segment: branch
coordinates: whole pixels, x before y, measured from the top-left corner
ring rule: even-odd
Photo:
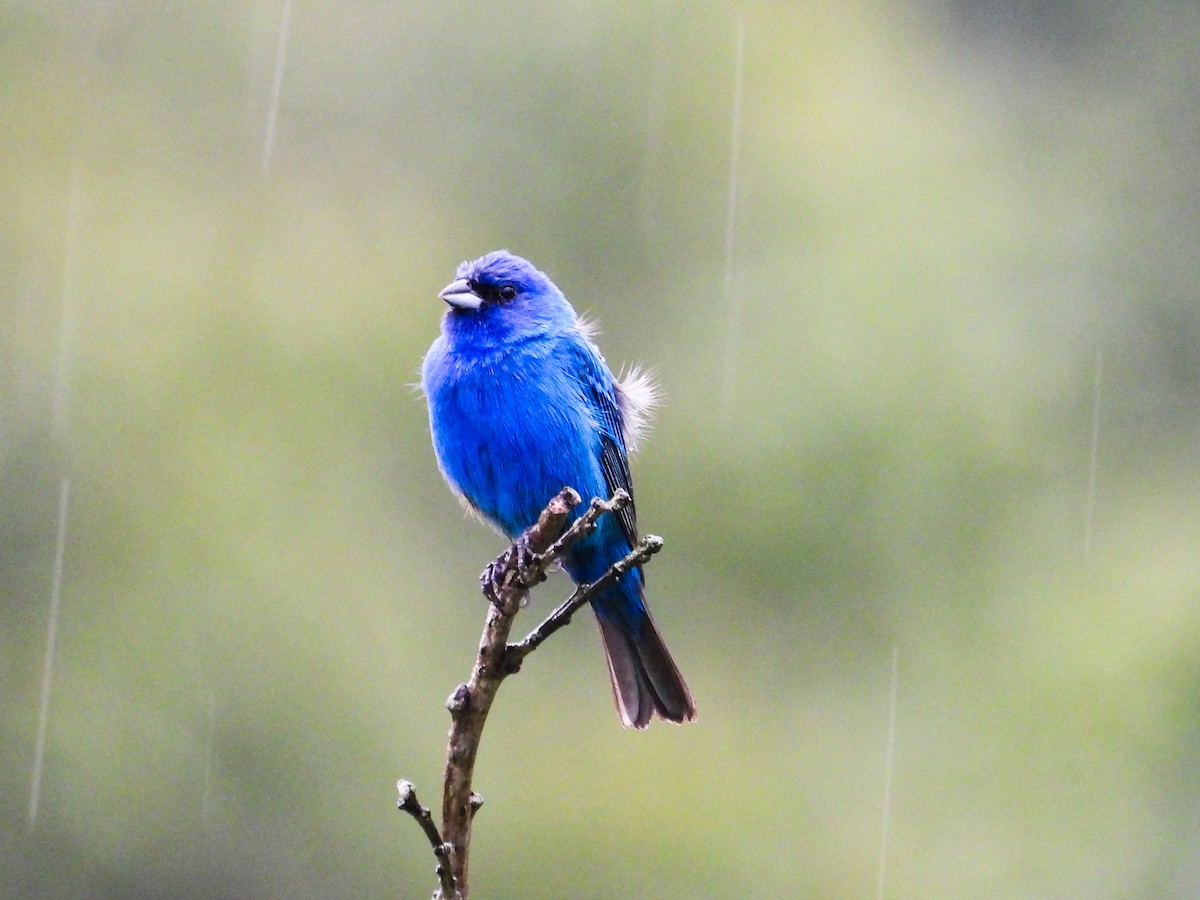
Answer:
[[[630,553],[610,567],[601,578],[589,584],[579,585],[573,594],[520,642],[508,645],[505,662],[511,674],[517,672],[526,656],[538,647],[550,636],[570,623],[572,615],[616,582],[630,570],[647,562],[651,556],[660,551],[664,544],[663,539],[655,535],[646,535]]]
[[[469,891],[467,878],[472,821],[480,801],[471,789],[475,763],[484,724],[502,680],[509,673],[505,661],[508,637],[529,585],[544,577],[545,570],[567,547],[560,540],[572,511],[580,502],[579,494],[567,487],[550,502],[533,527],[526,531],[496,563],[502,572],[510,572],[497,587],[495,600],[489,607],[476,661],[469,681],[457,688],[447,704],[452,720],[447,746],[442,812],[442,834],[450,849],[451,870],[464,899]],[[519,566],[522,545],[534,555],[524,568]],[[580,519],[588,517],[590,509]]]
[[[618,488],[610,500],[595,498],[591,500],[589,508],[539,557],[547,566],[561,557],[570,546],[584,536],[595,531],[600,516],[606,513],[618,512],[626,508],[632,501],[631,497],[624,489]]]
[[[441,897],[445,900],[452,900],[460,896],[455,877],[447,863],[450,851],[450,845],[443,842],[429,809],[421,805],[416,796],[415,786],[409,781],[402,779],[397,782],[398,796],[397,807],[413,816],[426,835],[438,860],[436,871],[441,887]]]
[[[482,592],[494,604],[499,606],[509,615],[515,615],[516,610],[530,588],[546,580],[546,573],[571,545],[595,530],[601,514],[623,510],[632,502],[630,495],[622,489],[617,489],[610,501],[594,497],[587,508],[561,535],[540,552],[534,544],[534,535],[542,527],[540,522],[517,538],[512,546],[486,567],[480,578]],[[562,498],[570,500],[571,509],[580,503],[579,494],[566,487],[555,500]],[[541,516],[547,516],[554,504],[553,500]],[[504,588],[516,588],[515,593]]]
[[[473,817],[484,801],[471,787],[482,730],[503,678],[518,671],[526,656],[570,621],[573,614],[634,567],[642,565],[663,546],[662,539],[648,534],[631,552],[590,585],[582,585],[526,638],[515,644],[508,643],[514,620],[530,587],[545,580],[547,571],[575,542],[595,531],[601,515],[622,510],[632,502],[627,492],[618,489],[610,500],[593,499],[586,510],[567,527],[568,520],[582,500],[576,491],[565,487],[545,508],[537,521],[485,570],[480,580],[490,601],[476,660],[469,681],[459,685],[445,703],[451,715],[444,775],[441,832],[434,824],[429,810],[419,805],[411,782],[400,780],[398,808],[410,813],[424,831],[439,860],[437,871],[441,886],[434,900],[465,900],[468,896],[468,865]]]

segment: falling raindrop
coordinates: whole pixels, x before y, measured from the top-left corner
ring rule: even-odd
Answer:
[[[62,460],[68,459],[69,441],[69,386],[74,337],[72,304],[75,291],[81,214],[83,176],[81,166],[76,165],[72,172],[68,195],[64,239],[58,354],[52,417],[53,435]],[[46,645],[39,702],[39,709],[29,801],[29,828],[35,828],[39,813],[49,716],[57,650],[58,621],[61,599],[70,497],[70,477],[64,473],[60,481],[55,550],[47,625]]]
[[[727,421],[731,410],[736,383],[736,367],[739,348],[741,303],[734,291],[734,261],[738,175],[741,135],[741,114],[743,83],[745,24],[744,14],[737,17],[735,54],[730,161],[725,239],[724,300],[727,312],[727,324],[725,332],[726,350],[721,399],[722,420]]]
[[[276,129],[290,31],[291,0],[284,0],[284,3],[277,40],[272,87],[265,132],[262,161],[263,174],[269,173],[275,145]]]
[[[670,42],[667,32],[665,6],[656,2],[653,26],[654,36],[650,53],[650,72],[648,78],[646,120],[640,199],[640,219],[643,235],[647,241],[653,241],[661,234],[660,219],[660,207],[664,174],[664,152],[666,124],[668,69],[666,48]]]
[[[1093,526],[1098,466],[1098,459],[1103,356],[1101,351],[1097,351],[1095,361],[1090,455],[1085,516],[1084,551],[1085,556],[1090,556],[1093,536]]]
[[[881,900],[884,896],[889,833],[895,749],[895,739],[897,715],[899,674],[898,669],[899,645],[894,643],[892,656],[888,722],[886,744],[884,788],[881,820],[881,833],[877,879],[877,900]]]
[[[58,510],[58,521],[45,654],[41,689],[33,771],[31,781],[29,809],[29,825],[31,830],[35,827],[39,811],[41,787],[50,704],[57,645],[58,620],[62,588],[65,548],[70,497],[70,479],[65,477],[61,480]]]
[[[203,825],[208,826],[211,804],[211,789],[215,734],[215,715],[216,707],[214,690],[209,687],[207,702],[207,725],[201,817]]]

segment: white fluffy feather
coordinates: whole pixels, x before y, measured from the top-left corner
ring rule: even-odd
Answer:
[[[630,453],[636,452],[641,441],[650,432],[654,412],[661,401],[661,389],[652,372],[635,365],[623,371],[615,381],[616,397],[622,416],[623,434],[627,448]]]
[[[653,416],[662,399],[662,391],[653,372],[635,364],[621,371],[614,379],[614,384],[617,404],[621,414],[624,439],[628,453],[636,452],[641,442],[648,434],[652,427]],[[600,325],[587,313],[577,314],[577,327],[588,341],[595,345],[600,334]]]

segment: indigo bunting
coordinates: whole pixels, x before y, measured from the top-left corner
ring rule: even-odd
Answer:
[[[592,332],[551,280],[528,261],[504,250],[459,265],[455,280],[438,294],[448,305],[440,329],[422,364],[422,387],[428,402],[433,444],[442,475],[467,506],[512,539],[534,523],[545,504],[566,485],[584,496],[610,497],[618,487],[633,495],[627,455],[643,434],[655,399],[653,382],[637,371],[623,381],[616,380],[592,339]],[[694,701],[651,618],[644,599],[644,573],[636,567],[591,603],[599,626],[618,712],[624,727],[645,728],[654,714],[675,723],[695,718]],[[596,531],[574,544],[561,562],[575,583],[593,582],[638,542],[633,503],[617,514],[602,516]]]

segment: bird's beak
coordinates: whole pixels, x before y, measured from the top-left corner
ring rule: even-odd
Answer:
[[[483,300],[470,286],[466,279],[457,279],[445,287],[438,296],[451,306],[457,309],[465,309],[478,310],[483,304]]]

